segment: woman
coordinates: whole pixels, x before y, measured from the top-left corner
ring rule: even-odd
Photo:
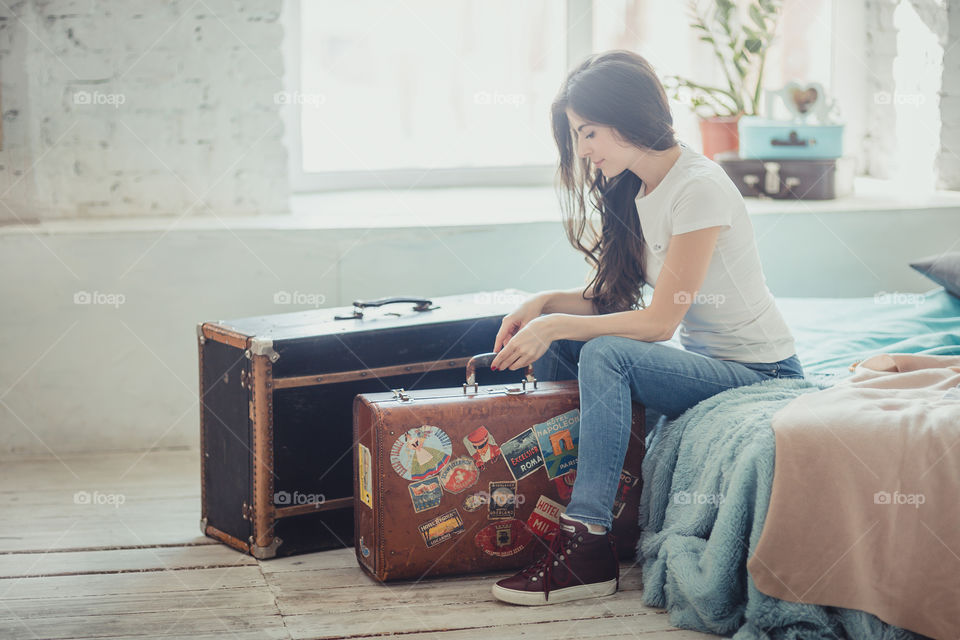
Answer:
[[[533,363],[538,380],[578,379],[581,407],[579,454],[576,481],[553,550],[533,565],[493,586],[496,598],[518,604],[545,604],[613,594],[618,589],[619,565],[612,536],[612,509],[630,434],[631,398],[646,405],[648,425],[656,425],[661,416],[672,419],[699,402],[724,390],[773,378],[804,377],[791,334],[765,282],[750,220],[737,188],[718,165],[675,139],[667,97],[648,61],[629,51],[612,51],[590,57],[568,75],[552,105],[552,127],[559,152],[566,235],[594,269],[587,288],[539,293],[506,317],[495,340],[492,368],[517,370]],[[587,223],[588,204],[600,217],[599,237]],[[655,287],[649,306],[643,301],[642,284]],[[682,349],[665,344],[679,327]]]

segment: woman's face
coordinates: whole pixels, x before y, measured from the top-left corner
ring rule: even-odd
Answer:
[[[566,112],[574,138],[575,150],[579,157],[589,159],[595,167],[599,168],[605,177],[610,178],[617,176],[629,167],[635,159],[638,149],[619,138],[613,128],[607,126],[588,123],[567,107]]]

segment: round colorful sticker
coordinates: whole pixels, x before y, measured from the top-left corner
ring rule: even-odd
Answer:
[[[424,425],[408,431],[399,437],[392,447],[390,455],[391,463],[396,472],[402,477],[408,480],[421,480],[439,472],[450,459],[452,452],[452,444],[448,435],[438,427],[429,425]]]
[[[464,501],[463,504],[464,509],[469,512],[475,512],[488,502],[487,493],[483,491],[469,495]]]
[[[533,536],[530,530],[522,521],[515,519],[509,519],[498,522],[491,523],[479,531],[475,536],[475,544],[489,555],[497,557],[506,557],[514,555],[524,549],[529,543]]]

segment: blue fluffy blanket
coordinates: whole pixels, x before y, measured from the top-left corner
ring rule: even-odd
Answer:
[[[807,379],[774,379],[725,391],[703,401],[672,421],[662,422],[651,437],[644,465],[640,511],[641,538],[638,547],[638,561],[642,563],[645,605],[667,608],[673,626],[729,636],[739,640],[817,639],[912,640],[924,637],[887,624],[868,613],[847,609],[792,603],[759,593],[745,567],[760,537],[770,499],[774,469],[775,441],[770,418],[793,398],[825,388],[829,383]]]

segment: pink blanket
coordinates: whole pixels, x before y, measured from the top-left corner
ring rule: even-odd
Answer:
[[[960,638],[960,381],[960,357],[892,353],[879,355],[857,364],[853,374],[832,387],[795,398],[772,417],[776,448],[775,469],[770,505],[759,542],[747,566],[759,591],[783,600],[864,610],[891,624],[942,640]]]

